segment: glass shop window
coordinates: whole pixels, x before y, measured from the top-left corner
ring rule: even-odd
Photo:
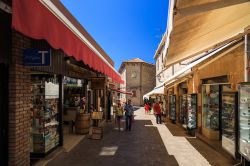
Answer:
[[[203,114],[203,127],[208,128],[214,130],[219,130],[219,85],[203,85],[202,88],[202,104],[203,110],[202,108]]]

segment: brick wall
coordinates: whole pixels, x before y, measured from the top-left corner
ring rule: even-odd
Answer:
[[[9,165],[21,165],[26,166],[30,165],[30,140],[29,142],[30,134],[29,136],[30,130],[30,84],[31,86],[30,78],[30,69],[23,67],[22,62],[22,49],[30,47],[30,40],[16,32],[13,31],[12,36],[12,53],[11,62],[9,70],[10,73],[9,78]]]

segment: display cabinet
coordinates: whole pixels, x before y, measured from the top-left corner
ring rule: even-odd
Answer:
[[[237,115],[237,93],[233,92],[223,92],[222,95],[222,101],[221,105],[222,109],[221,117],[222,135],[222,147],[227,151],[233,156],[235,157],[236,151],[236,138],[237,140],[236,133],[236,129],[237,123],[236,125]]]
[[[174,121],[176,120],[176,96],[174,95],[170,95],[169,98],[169,105],[170,115],[170,119]]]
[[[220,96],[219,98],[220,90],[219,85],[203,85],[202,92],[203,114],[203,126],[206,128],[213,130],[219,130],[219,114]]]
[[[197,126],[197,94],[190,94],[188,95],[187,96],[187,128],[190,130],[195,129]]]
[[[238,88],[239,92],[239,116],[238,114],[239,120],[239,153],[243,155],[249,162],[250,160],[250,84],[248,83],[241,83]]]
[[[185,93],[183,96],[182,94],[179,98],[180,102],[179,101],[180,106],[179,107],[180,109],[179,122],[183,124],[186,124],[187,120],[187,96]]]
[[[56,78],[50,79],[46,77],[42,77],[37,76],[37,77],[33,76],[32,81],[33,85],[31,89],[32,94],[31,119],[30,137],[30,141],[31,147],[30,145],[31,156],[43,156],[59,144],[59,117],[58,108],[59,88],[58,81],[57,83]]]

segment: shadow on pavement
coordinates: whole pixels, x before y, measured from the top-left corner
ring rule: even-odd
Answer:
[[[133,106],[135,112],[136,111],[138,110],[142,107],[138,106]]]
[[[121,131],[115,130],[114,124],[110,123],[105,127],[103,139],[99,140],[84,139],[80,144],[69,153],[64,153],[48,164],[50,166],[58,165],[63,166],[70,165],[75,166],[79,165],[94,166],[102,165],[103,166],[117,165],[122,166],[129,166],[127,165],[136,166],[149,166],[153,165],[166,166],[177,166],[178,164],[174,157],[169,155],[166,150],[159,133],[156,127],[152,126],[151,120],[135,120],[132,127],[132,131]]]
[[[170,131],[173,136],[177,136],[186,137],[186,138],[193,147],[212,165],[219,166],[231,166],[237,163],[236,162],[236,161],[231,158],[229,158],[223,154],[223,155],[212,148],[198,138],[194,137],[192,139],[192,136],[188,135],[186,130],[182,127],[177,124],[173,124],[169,119],[166,124],[167,127]]]

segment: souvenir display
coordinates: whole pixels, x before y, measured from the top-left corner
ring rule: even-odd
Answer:
[[[85,109],[85,105],[86,103],[85,98],[85,94],[84,90],[86,89],[79,87],[81,88],[75,87],[65,87],[64,90],[64,105],[66,108],[69,107],[79,107],[79,109]]]
[[[59,88],[58,84],[55,78],[49,79],[45,77],[41,78],[38,75],[37,77],[33,76],[33,85],[31,89],[32,94],[31,119],[31,138],[30,136],[31,144],[31,154],[44,154],[48,152],[59,144],[59,135],[58,128],[59,124],[58,119],[58,93],[59,89],[53,89],[48,97],[46,88],[49,83],[50,87]]]
[[[170,95],[169,98],[169,103],[170,117],[171,120],[176,120],[176,96],[174,95]]]
[[[190,129],[195,129],[197,125],[197,95],[195,94],[189,94],[191,95],[187,95],[187,110],[188,108],[187,113],[187,128]]]
[[[239,153],[240,153],[248,160],[250,160],[250,84],[244,83],[243,83],[239,85],[239,116],[238,114],[239,120]]]
[[[235,157],[236,148],[235,150],[236,144],[235,146],[236,138],[236,127],[235,123],[236,119],[236,108],[237,94],[232,92],[223,92],[222,95],[222,116],[221,120],[222,124],[222,147]]]
[[[204,127],[214,130],[219,130],[219,85],[203,85],[203,91],[202,95],[203,99],[203,111],[204,121],[203,123]]]
[[[180,114],[179,119],[180,123],[185,124],[186,124],[187,120],[187,95],[181,95],[180,98]]]

